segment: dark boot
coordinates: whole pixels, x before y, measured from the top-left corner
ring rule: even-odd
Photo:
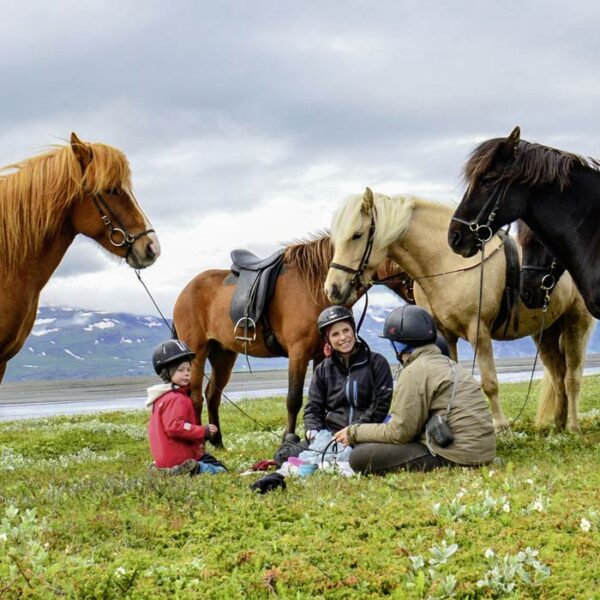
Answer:
[[[300,438],[294,433],[289,433],[284,436],[284,440],[282,444],[275,453],[274,458],[275,462],[280,466],[290,457],[297,456],[308,447],[306,443],[301,442]]]

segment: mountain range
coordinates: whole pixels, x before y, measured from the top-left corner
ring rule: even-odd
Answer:
[[[40,306],[32,332],[21,350],[8,364],[5,381],[82,379],[130,376],[143,376],[153,374],[151,359],[153,349],[162,341],[170,337],[169,325],[160,318],[155,316],[103,312],[72,308]],[[388,341],[379,337],[386,317],[392,311],[392,307],[371,305],[360,330],[360,334],[374,351],[382,353],[391,362],[396,362]],[[529,337],[509,342],[494,342],[495,357],[504,358],[533,356],[536,348]],[[263,359],[248,357],[252,370],[287,369],[287,358]],[[600,331],[593,332],[588,348],[588,353],[600,353]],[[471,346],[461,340],[459,344],[459,358],[464,361],[473,357]],[[246,359],[242,354],[236,362],[235,370],[248,371]]]

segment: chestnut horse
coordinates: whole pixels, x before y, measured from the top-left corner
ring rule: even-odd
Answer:
[[[140,269],[153,264],[160,252],[158,240],[148,220],[138,205],[132,191],[128,161],[121,151],[104,144],[83,142],[73,133],[69,144],[40,155],[0,169],[0,207],[0,383],[5,372],[7,362],[20,350],[34,324],[40,293],[78,233],[89,237],[113,254],[124,258],[131,268]]]
[[[498,235],[490,240],[485,262],[483,291],[480,305],[479,300],[481,259],[477,256],[466,261],[452,252],[447,246],[447,231],[452,213],[452,207],[409,196],[390,197],[368,191],[363,196],[353,196],[341,207],[334,218],[331,237],[335,248],[335,254],[325,285],[325,290],[332,303],[354,302],[356,279],[368,278],[383,260],[392,259],[420,285],[415,288],[415,300],[431,311],[455,354],[457,337],[465,338],[476,349],[483,390],[490,400],[495,426],[499,430],[509,425],[498,399],[498,387],[491,338],[506,340],[531,335],[540,347],[540,356],[546,368],[545,377],[550,377],[556,397],[553,403],[555,421],[558,429],[578,430],[577,404],[586,346],[593,324],[593,320],[571,278],[565,273],[556,286],[547,312],[532,310],[520,305],[520,316],[516,327],[492,326],[499,311],[506,280],[506,259]],[[543,419],[538,411],[537,426],[543,425]],[[543,336],[539,339],[542,323],[544,327]]]
[[[320,234],[312,239],[288,245],[284,254],[284,265],[268,307],[267,318],[277,340],[289,358],[288,373],[289,384],[286,402],[288,417],[286,432],[295,432],[297,419],[302,403],[305,377],[309,361],[315,366],[323,359],[323,344],[316,327],[317,316],[329,304],[323,293],[323,284],[333,253],[328,234]],[[178,338],[185,342],[196,354],[192,367],[192,398],[200,419],[203,401],[202,392],[205,364],[208,358],[212,372],[205,389],[209,422],[219,427],[219,435],[214,441],[215,445],[222,445],[219,411],[222,391],[228,383],[237,356],[245,351],[244,343],[234,337],[234,324],[230,318],[230,306],[236,286],[225,281],[230,274],[230,270],[207,270],[194,277],[183,289],[176,301],[173,313],[173,322]],[[388,261],[381,266],[376,274],[381,278],[399,275],[384,284],[410,302],[410,280],[393,264]],[[256,340],[246,348],[250,356],[263,358],[277,356],[268,349],[264,341],[264,327],[261,319],[256,328]]]
[[[517,126],[508,137],[486,140],[474,150],[465,166],[464,172],[468,187],[449,224],[448,241],[453,250],[465,257],[472,257],[487,239],[503,225],[519,219],[524,220],[556,258],[570,273],[593,316],[600,319],[600,229],[597,224],[600,207],[600,161],[525,141],[520,138],[520,130]]]

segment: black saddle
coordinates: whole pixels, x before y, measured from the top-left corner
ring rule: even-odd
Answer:
[[[253,271],[262,271],[273,265],[282,261],[282,256],[285,250],[284,247],[270,256],[264,259],[258,257],[250,251],[243,249],[232,250],[231,255],[232,262],[231,271],[238,276],[242,270]]]
[[[261,259],[247,250],[233,250],[231,254],[232,262],[231,271],[236,277],[236,289],[231,302],[230,315],[234,323],[234,335],[237,339],[248,342],[254,341],[256,337],[256,324],[266,311],[269,301],[273,294],[277,278],[282,270],[285,248],[282,248],[267,258]]]

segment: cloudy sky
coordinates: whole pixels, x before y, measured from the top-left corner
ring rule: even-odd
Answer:
[[[327,227],[341,199],[368,186],[385,193],[414,193],[444,202],[457,202],[463,190],[459,172],[468,154],[480,140],[507,134],[518,123],[524,138],[599,158],[600,154],[600,95],[599,56],[600,4],[589,0],[566,4],[562,1],[371,1],[330,0],[294,2],[286,0],[253,1],[55,0],[51,2],[3,0],[0,24],[0,164],[12,163],[67,140],[73,130],[84,140],[104,142],[121,148],[130,159],[136,196],[158,232],[164,254],[143,276],[167,316],[180,290],[196,273],[209,268],[228,268],[230,250],[241,246],[266,257],[283,243]],[[41,296],[44,304],[152,314],[154,309],[131,269],[109,257],[88,240],[78,238]]]

